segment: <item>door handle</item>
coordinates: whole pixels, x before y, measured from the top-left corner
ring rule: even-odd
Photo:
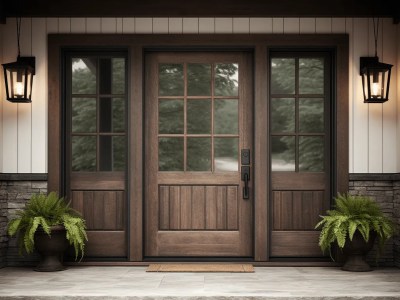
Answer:
[[[248,184],[250,179],[250,167],[248,166],[242,166],[241,169],[241,178],[243,182],[244,180],[243,195],[243,199],[249,199],[249,188]]]

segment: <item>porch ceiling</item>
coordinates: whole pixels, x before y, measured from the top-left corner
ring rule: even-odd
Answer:
[[[4,23],[7,17],[21,16],[26,17],[369,17],[373,16],[386,17],[392,17],[395,23],[399,23],[400,9],[395,6],[396,1],[388,0],[332,0],[328,1],[314,0],[220,0],[167,0],[116,0],[112,1],[106,0],[73,0],[65,1],[43,0],[21,0],[17,1],[3,0],[0,3],[0,22]]]

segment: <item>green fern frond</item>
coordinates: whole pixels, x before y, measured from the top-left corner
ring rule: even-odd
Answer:
[[[8,234],[11,236],[17,235],[21,255],[23,250],[27,253],[33,252],[34,248],[34,236],[39,227],[44,230],[47,234],[51,235],[51,226],[62,225],[66,228],[66,235],[70,244],[74,246],[76,259],[81,252],[81,259],[84,254],[84,246],[87,239],[85,222],[77,211],[73,210],[70,206],[63,198],[59,198],[55,192],[52,192],[47,195],[43,194],[34,194],[26,204],[24,210],[18,211],[16,217],[9,222],[8,227]]]
[[[365,240],[368,241],[370,236],[370,231],[376,231],[380,247],[384,244],[386,240],[392,236],[396,230],[395,225],[387,216],[385,216],[379,206],[371,198],[364,196],[356,196],[348,194],[339,194],[335,199],[334,209],[326,212],[327,216],[319,216],[323,219],[316,224],[315,229],[321,229],[319,240],[319,245],[324,253],[331,249],[331,245],[336,242],[340,249],[344,247],[347,236],[351,241],[356,231],[359,231]]]

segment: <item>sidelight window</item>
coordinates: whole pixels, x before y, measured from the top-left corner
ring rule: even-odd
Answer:
[[[70,95],[68,103],[70,114],[68,125],[70,134],[69,138],[72,172],[125,171],[126,158],[126,58],[120,55],[110,56],[85,56],[75,55],[68,60],[70,73],[70,82],[67,86],[67,94]]]
[[[328,59],[325,55],[311,54],[290,54],[274,53],[270,58],[270,107],[271,149],[271,171],[314,172],[325,172],[326,145],[329,134],[329,126],[326,115],[329,105],[329,90]]]

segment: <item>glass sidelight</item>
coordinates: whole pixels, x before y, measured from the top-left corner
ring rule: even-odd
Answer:
[[[302,57],[298,55],[286,55],[282,54],[271,58],[270,65],[271,69],[270,94],[271,154],[271,171],[314,172],[323,172],[325,168],[325,143],[327,126],[325,116],[327,103],[329,99],[329,93],[327,86],[327,62],[325,57]]]
[[[180,64],[158,64],[158,152],[159,171],[182,171],[223,172],[238,171],[239,165],[238,153],[239,141],[239,112],[238,103],[239,67],[237,63],[184,63]]]
[[[117,171],[125,171],[126,159],[126,79],[126,58],[110,56],[106,57],[96,56],[85,57],[80,55],[70,59],[71,84],[69,93],[71,97],[70,106],[70,127],[71,171],[76,172]]]

